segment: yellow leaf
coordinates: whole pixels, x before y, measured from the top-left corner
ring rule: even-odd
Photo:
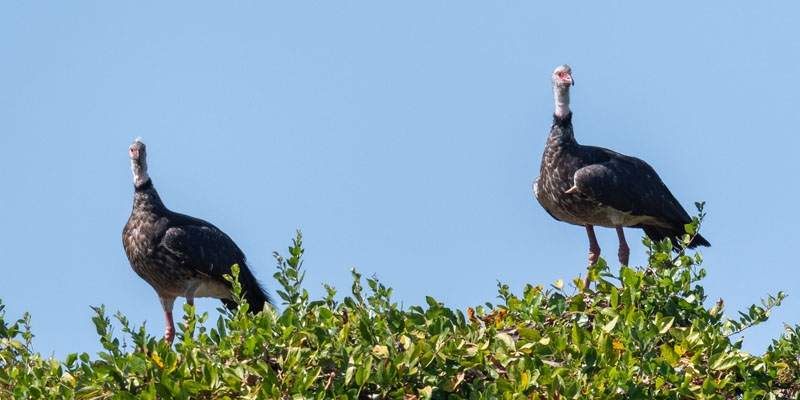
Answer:
[[[623,344],[618,340],[617,339],[613,339],[612,344],[614,350],[622,351],[626,349],[625,348]]]
[[[76,387],[77,383],[76,378],[75,380],[74,376],[69,373],[64,373],[61,378],[61,381],[70,384],[73,388]]]
[[[543,336],[539,341],[539,343],[546,346],[547,345],[550,343],[550,337],[548,336]]]
[[[446,383],[442,389],[446,392],[451,392],[455,391],[464,379],[464,372],[460,372],[453,377],[450,381]]]
[[[527,371],[524,371],[521,378],[520,383],[521,388],[524,390],[528,388],[529,380],[530,377],[529,376]]]
[[[495,319],[496,326],[499,326],[500,322],[502,322],[507,314],[507,310],[503,308],[500,308],[495,311],[496,317],[496,321]]]
[[[372,350],[372,353],[378,357],[387,358],[389,354],[388,355],[388,350],[387,346],[381,345],[375,345]]]
[[[611,332],[617,323],[619,319],[619,316],[615,316],[612,320],[605,324],[602,328],[606,333]]]
[[[171,360],[171,364],[167,365],[168,368],[166,372],[169,373],[171,373],[176,369],[177,365],[177,356],[176,358],[173,354],[171,357],[168,357],[168,360]]]
[[[475,323],[480,324],[480,321],[476,318],[474,309],[470,307],[468,307],[468,311],[469,319],[472,323]]]
[[[418,393],[422,399],[430,399],[432,395],[432,390],[431,386],[427,386],[423,388],[418,390]]]
[[[555,285],[560,291],[563,287],[563,280],[560,279],[556,281]]]
[[[402,344],[404,349],[409,349],[411,346],[411,341],[409,337],[405,335],[402,335],[399,340],[401,344]]]
[[[163,368],[163,362],[160,357],[157,353],[153,352],[151,356],[151,357],[156,364],[161,368]]]

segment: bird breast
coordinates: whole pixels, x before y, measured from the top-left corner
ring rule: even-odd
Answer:
[[[134,272],[151,285],[160,296],[166,295],[171,296],[182,296],[185,291],[185,282],[197,278],[197,274],[182,265],[178,259],[167,250],[160,247],[159,242],[167,225],[165,219],[151,213],[140,212],[132,214],[123,232],[123,242],[126,254]]]

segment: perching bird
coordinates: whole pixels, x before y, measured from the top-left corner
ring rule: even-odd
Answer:
[[[183,295],[191,306],[196,297],[217,297],[230,309],[235,309],[236,305],[232,300],[232,285],[222,277],[226,274],[231,275],[231,265],[238,264],[240,269],[239,280],[251,312],[260,312],[270,299],[247,266],[245,256],[233,240],[222,231],[206,221],[171,211],[164,206],[147,172],[146,145],[137,139],[130,147],[130,157],[135,189],[132,213],[123,231],[123,245],[132,269],[155,289],[164,311],[166,320],[165,339],[170,342],[174,340],[175,330],[172,311],[175,298]]]
[[[674,239],[685,234],[684,225],[693,221],[659,177],[653,168],[642,160],[599,147],[581,145],[575,140],[571,121],[572,113],[569,108],[569,89],[574,83],[569,66],[563,65],[556,68],[552,76],[555,105],[554,119],[541,162],[540,175],[533,183],[535,196],[544,209],[554,218],[571,224],[585,226],[589,237],[589,264],[594,265],[599,258],[600,250],[594,231],[594,226],[612,227],[616,229],[620,244],[618,254],[621,264],[628,265],[629,249],[624,236],[623,227],[641,228],[651,240]],[[698,233],[688,247],[710,246],[709,242]]]

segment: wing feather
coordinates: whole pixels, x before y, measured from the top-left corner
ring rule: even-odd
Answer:
[[[581,193],[590,196],[600,202],[617,210],[639,216],[648,216],[675,222],[686,223],[691,220],[689,216],[669,190],[652,167],[644,161],[637,158],[622,155],[605,149],[601,149],[609,153],[609,159],[605,162],[589,165],[576,171],[574,178],[575,185]]]
[[[203,273],[219,279],[224,279],[222,275],[231,274],[231,265],[236,264],[245,265],[245,256],[232,239],[220,230],[212,226],[204,225],[182,225],[172,227],[167,230],[162,240],[161,245],[177,257],[184,265]]]

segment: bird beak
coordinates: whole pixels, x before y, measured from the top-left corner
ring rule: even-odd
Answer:
[[[567,73],[564,73],[561,77],[561,81],[568,84],[568,86],[574,86],[574,81],[571,75]]]

